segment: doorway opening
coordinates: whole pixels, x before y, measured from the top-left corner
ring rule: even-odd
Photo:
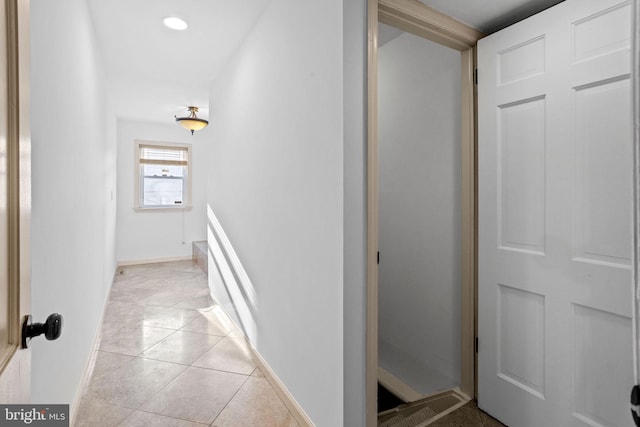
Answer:
[[[378,424],[378,383],[405,402],[416,404],[445,395],[453,399],[443,410],[453,407],[475,397],[475,305],[476,271],[475,129],[474,46],[482,34],[422,4],[395,0],[370,0],[369,4],[368,149],[368,200],[367,421],[370,426]],[[435,76],[443,70],[432,70],[434,75],[429,78],[429,70],[418,70],[409,44],[428,46],[425,58],[442,54],[457,65],[446,72],[450,93],[436,93],[442,89]],[[434,132],[423,127],[425,110],[430,111],[431,128],[449,120],[440,145],[428,142]],[[406,87],[387,90],[381,85],[387,84],[387,71],[414,74],[412,78],[391,79]],[[410,86],[430,82],[433,100],[421,95]],[[384,109],[396,101],[405,105],[383,118]],[[418,137],[402,142],[392,136],[397,131]],[[417,112],[423,115],[410,124],[397,125]],[[390,49],[392,45],[402,45],[404,60]],[[419,286],[431,274],[432,289]],[[387,49],[378,37],[388,38],[391,32],[391,41]],[[448,210],[429,209],[447,203]],[[379,22],[393,27],[383,27],[383,34],[379,33]],[[409,102],[428,102],[418,108]],[[433,217],[441,214],[440,223]],[[442,247],[443,239],[447,241],[447,248]],[[429,226],[435,234],[429,236]],[[387,52],[391,58],[385,62]]]
[[[407,399],[411,396],[421,397],[457,387],[460,383],[460,143],[460,55],[458,51],[380,23],[378,48],[379,128],[379,239],[380,261],[378,269],[379,303],[379,381],[391,391]],[[408,390],[403,394],[398,387]]]

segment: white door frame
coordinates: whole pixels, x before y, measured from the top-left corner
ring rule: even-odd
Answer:
[[[368,0],[368,53],[367,170],[367,225],[366,358],[366,426],[377,426],[378,338],[378,269],[377,260],[379,236],[378,175],[378,23],[382,22],[454,49],[461,52],[461,216],[461,379],[460,390],[471,397],[475,397],[476,387],[476,359],[475,354],[477,278],[476,256],[477,244],[476,161],[475,86],[474,81],[475,59],[475,45],[483,34],[421,3],[410,0]]]
[[[640,0],[632,0],[632,23],[631,64],[632,107],[633,145],[633,218],[632,222],[633,232],[632,259],[632,275],[634,296],[633,303],[633,310],[634,320],[633,324],[634,344],[633,350],[634,354],[634,379],[636,385],[640,385],[640,335],[640,210],[640,55],[638,51],[640,47]]]
[[[7,403],[27,403],[30,399],[30,350],[21,348],[22,320],[30,309],[30,241],[31,183],[30,179],[31,169],[30,161],[31,155],[29,113],[29,18],[30,0],[6,0],[5,4],[6,10],[6,28],[7,58],[7,135],[7,217],[8,225],[7,240],[8,266],[8,301],[7,310],[9,323],[8,350],[0,359],[0,401]]]

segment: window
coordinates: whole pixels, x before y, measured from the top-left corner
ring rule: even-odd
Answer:
[[[186,208],[190,207],[191,184],[190,180],[191,154],[191,148],[189,144],[168,143],[145,141],[136,141],[136,162],[135,205],[136,209],[181,208]]]

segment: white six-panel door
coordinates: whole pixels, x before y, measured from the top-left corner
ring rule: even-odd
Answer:
[[[569,0],[483,39],[478,43],[479,163],[479,304],[478,405],[511,427],[631,426],[628,400],[633,381],[630,260],[632,159],[630,97],[630,1],[610,0]]]

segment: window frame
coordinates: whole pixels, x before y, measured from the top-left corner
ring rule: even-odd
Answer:
[[[190,210],[192,207],[192,177],[193,173],[192,154],[192,144],[185,143],[167,142],[144,140],[134,140],[134,210],[138,212],[149,212]],[[142,170],[141,166],[140,157],[141,148],[146,146],[162,148],[174,148],[184,149],[187,154],[186,177],[184,178],[183,203],[179,205],[147,206],[142,204],[141,186],[143,182]]]

